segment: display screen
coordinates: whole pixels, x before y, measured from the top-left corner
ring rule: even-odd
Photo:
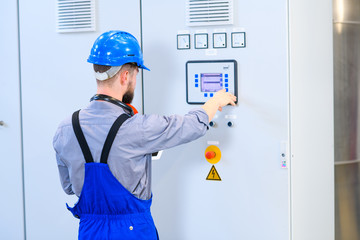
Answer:
[[[216,92],[222,89],[222,74],[220,73],[201,73],[201,91],[204,92]]]

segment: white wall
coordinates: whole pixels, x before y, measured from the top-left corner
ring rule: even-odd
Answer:
[[[290,96],[291,106],[290,110],[291,124],[291,195],[292,217],[292,240],[329,240],[334,239],[334,168],[333,99],[333,57],[332,38],[332,1],[322,0],[315,1],[307,0],[298,1],[294,0],[289,0],[290,60]]]
[[[24,239],[24,222],[23,217],[22,158],[21,132],[20,96],[19,73],[18,30],[17,11],[17,0],[3,1],[0,11],[0,50],[1,54],[0,61],[1,70],[0,85],[0,121],[4,121],[5,125],[0,127],[0,164],[1,162],[0,175],[1,190],[0,199],[0,238],[16,240]]]

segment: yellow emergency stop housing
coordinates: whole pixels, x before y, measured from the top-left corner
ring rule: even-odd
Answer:
[[[221,153],[220,149],[216,146],[215,145],[211,145],[207,147],[205,151],[204,155],[207,161],[212,164],[215,164],[219,162],[221,158]],[[206,153],[209,152],[214,152],[215,154],[216,155],[212,158],[207,158]]]

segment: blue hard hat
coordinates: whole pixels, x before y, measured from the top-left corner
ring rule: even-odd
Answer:
[[[99,36],[94,43],[89,57],[87,61],[91,63],[99,65],[112,66],[120,66],[124,64],[133,62],[137,64],[139,68],[149,70],[143,63],[143,55],[140,47],[138,42],[134,36],[129,33],[122,31],[108,31]]]

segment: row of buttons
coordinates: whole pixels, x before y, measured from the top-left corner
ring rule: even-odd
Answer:
[[[207,96],[213,97],[213,94],[215,93],[211,93],[207,94],[209,93],[204,93],[204,97],[209,97]],[[226,92],[228,92],[228,88],[226,88]]]

